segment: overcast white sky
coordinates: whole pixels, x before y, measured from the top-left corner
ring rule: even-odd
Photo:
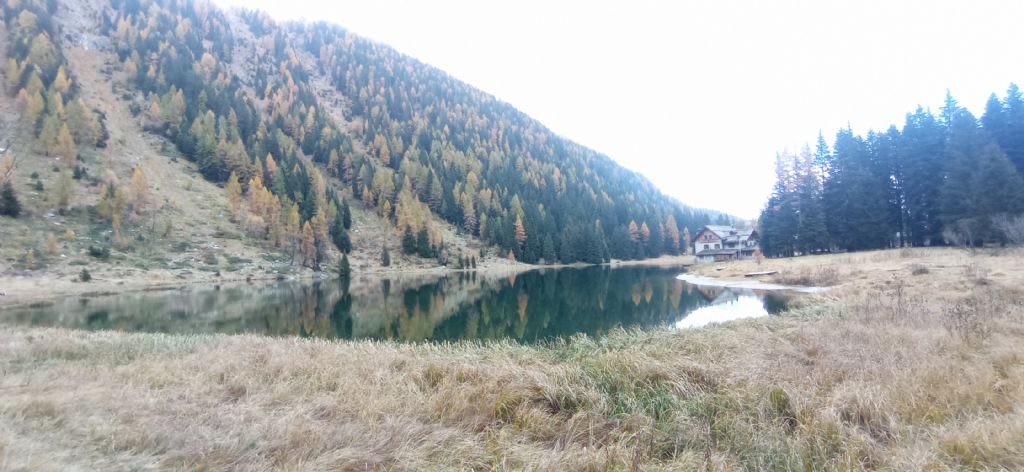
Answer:
[[[756,216],[771,190],[775,152],[814,141],[820,129],[830,141],[838,129],[850,123],[857,133],[903,123],[904,115],[919,104],[938,110],[947,89],[978,116],[990,92],[1004,93],[1010,82],[1024,83],[1024,1],[707,1],[703,2],[522,0],[497,2],[465,0],[412,1],[214,0],[220,4],[262,9],[278,19],[326,20],[410,54],[508,102],[541,121],[557,133],[606,154],[627,167],[641,172],[667,193],[690,205],[717,209],[745,217]]]

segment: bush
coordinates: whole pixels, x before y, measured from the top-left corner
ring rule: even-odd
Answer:
[[[1024,244],[1024,215],[1013,217],[1003,215],[993,219],[993,223],[999,233],[1001,233],[1005,241],[1012,244]]]
[[[79,275],[79,280],[82,282],[88,282],[92,280],[92,278],[91,274],[88,270],[87,268],[83,268]]]
[[[88,249],[89,255],[97,259],[104,260],[108,260],[110,256],[110,251],[109,247],[103,246],[90,245]]]

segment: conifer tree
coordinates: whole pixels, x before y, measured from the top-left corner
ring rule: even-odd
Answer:
[[[348,204],[347,199],[342,199],[342,205],[340,209],[340,217],[343,226],[345,230],[351,229],[352,223],[351,214],[351,210]]]
[[[421,257],[427,258],[433,256],[433,252],[431,246],[430,247],[429,235],[426,227],[422,227],[418,233],[416,239],[416,252]]]
[[[542,256],[546,264],[550,265],[551,264],[555,263],[557,259],[553,240],[550,234],[546,234],[543,241],[542,248]]]
[[[417,249],[417,242],[416,237],[413,233],[412,227],[406,224],[403,234],[401,246],[402,246],[402,252],[407,255],[415,253]]]
[[[0,188],[0,215],[17,218],[21,213],[21,206],[10,180],[4,182]]]

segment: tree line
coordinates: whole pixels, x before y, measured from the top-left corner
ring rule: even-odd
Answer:
[[[780,153],[776,159],[776,180],[773,191],[758,220],[762,251],[771,257],[831,251],[950,244],[973,246],[982,244],[1015,242],[1018,227],[1024,223],[1024,94],[1012,83],[1003,97],[992,94],[980,119],[964,108],[948,93],[938,115],[921,107],[908,114],[902,128],[892,125],[885,132],[869,131],[866,136],[855,135],[849,128],[839,130],[831,147],[820,134],[813,150],[807,145],[798,153]]]

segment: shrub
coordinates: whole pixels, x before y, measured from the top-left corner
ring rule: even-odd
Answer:
[[[97,259],[104,260],[109,259],[110,255],[110,251],[109,247],[103,246],[90,245],[88,249],[89,255]]]
[[[92,280],[92,278],[91,274],[88,270],[87,268],[83,268],[79,275],[79,280],[82,282],[88,282]]]
[[[1003,215],[993,219],[993,223],[999,233],[1001,233],[1006,242],[1013,244],[1024,244],[1024,215],[1013,217]]]
[[[958,337],[967,342],[980,342],[989,338],[992,333],[992,327],[989,319],[990,313],[984,313],[983,305],[977,297],[973,296],[959,302],[943,308],[943,319],[945,327],[951,335]]]

